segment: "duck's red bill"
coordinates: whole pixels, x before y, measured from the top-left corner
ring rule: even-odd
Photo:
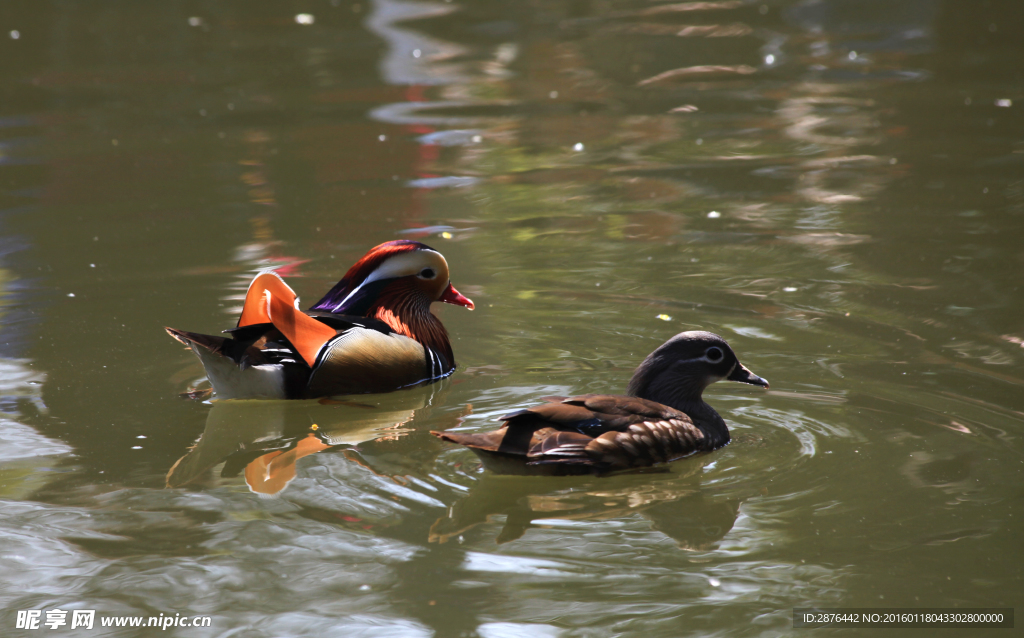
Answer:
[[[446,303],[465,307],[472,311],[475,307],[475,304],[469,299],[460,293],[449,283],[439,300]]]

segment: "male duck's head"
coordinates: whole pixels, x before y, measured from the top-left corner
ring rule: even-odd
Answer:
[[[726,341],[718,335],[701,331],[690,331],[678,334],[659,347],[642,362],[635,372],[629,385],[628,394],[668,405],[680,405],[700,401],[703,391],[712,383],[723,380],[730,380],[768,388],[769,384],[766,380],[754,374],[742,364]]]
[[[474,309],[473,302],[459,293],[451,284],[447,262],[441,254],[427,245],[412,240],[396,240],[383,243],[368,251],[322,299],[313,306],[311,310],[361,316],[373,316],[383,308],[398,316],[426,312],[432,302],[439,301]]]

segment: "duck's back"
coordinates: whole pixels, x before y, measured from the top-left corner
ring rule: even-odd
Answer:
[[[258,324],[231,331],[232,337],[205,335],[170,329],[169,333],[194,351],[203,363],[211,384],[221,399],[297,399],[349,394],[383,393],[443,378],[453,371],[454,366],[442,356],[413,339],[394,332],[378,320],[340,316],[331,317],[315,316],[317,320],[333,329],[335,334],[323,344],[311,367],[272,324]]]
[[[653,465],[722,446],[728,442],[728,430],[713,421],[722,421],[708,405],[709,414],[690,415],[665,405],[636,397],[619,395],[583,395],[553,401],[503,416],[505,426],[496,431],[482,434],[434,433],[442,439],[469,446],[493,469],[508,473],[518,462],[529,474],[545,468],[552,474],[598,473]]]

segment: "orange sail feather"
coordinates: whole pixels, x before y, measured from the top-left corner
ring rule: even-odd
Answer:
[[[298,296],[275,272],[263,272],[255,277],[248,289],[238,327],[270,322],[287,338],[310,367],[314,366],[318,354],[323,345],[336,335],[335,330],[310,317],[298,309]]]
[[[288,299],[275,296],[269,289],[264,292],[267,299],[266,307],[268,316],[273,324],[289,341],[310,367],[314,366],[320,351],[325,344],[336,336],[337,332],[332,328],[310,317],[295,307]]]
[[[259,273],[252,281],[247,291],[241,316],[238,323],[238,327],[271,322],[267,309],[267,303],[265,299],[265,292],[270,291],[276,297],[298,308],[298,296],[281,278],[277,273],[270,271]]]

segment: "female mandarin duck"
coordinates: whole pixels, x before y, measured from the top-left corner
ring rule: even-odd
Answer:
[[[249,286],[238,325],[225,337],[197,334],[166,327],[170,335],[191,348],[198,355],[219,398],[303,399],[337,394],[380,393],[443,378],[454,372],[455,363],[447,331],[429,309],[431,302],[439,301],[474,309],[473,302],[459,293],[450,283],[448,266],[442,254],[417,241],[399,240],[386,242],[368,251],[321,300],[306,312],[299,310],[299,299],[275,272],[261,272]]]
[[[680,333],[658,348],[640,364],[629,383],[627,396],[590,394],[568,398],[552,398],[545,404],[511,413],[500,418],[505,424],[496,431],[479,434],[431,432],[441,439],[470,447],[483,461],[485,466],[499,473],[528,474],[597,474],[672,461],[698,452],[715,450],[730,441],[728,428],[719,414],[703,400],[702,393],[712,383],[722,380],[736,381],[768,388],[769,383],[742,365],[724,339],[712,333],[694,331]]]

